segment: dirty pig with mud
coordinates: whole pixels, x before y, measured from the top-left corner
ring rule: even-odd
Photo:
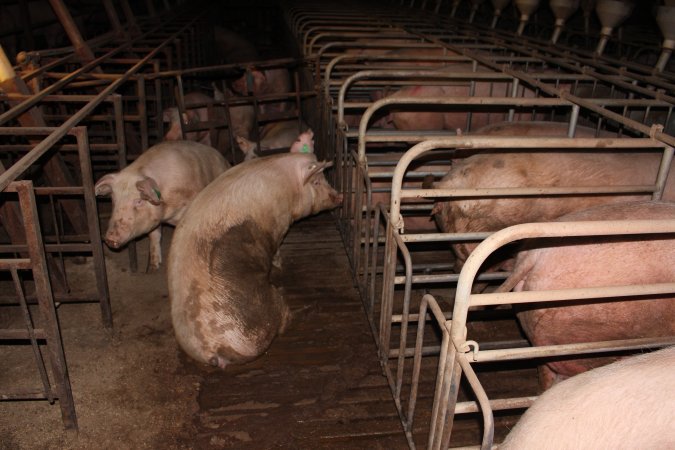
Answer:
[[[265,352],[277,334],[283,332],[290,319],[290,310],[278,290],[269,279],[277,251],[291,224],[298,219],[338,206],[343,199],[326,181],[323,171],[333,163],[318,161],[313,153],[288,153],[247,161],[224,173],[199,194],[176,229],[169,255],[168,278],[172,320],[178,343],[188,355],[200,362],[224,368],[231,363],[243,363],[254,359]]]

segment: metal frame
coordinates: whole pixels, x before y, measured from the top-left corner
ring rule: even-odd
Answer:
[[[24,226],[26,231],[26,244],[27,256],[0,260],[0,270],[10,270],[23,318],[25,328],[7,329],[0,330],[0,341],[29,340],[31,345],[42,384],[41,388],[27,391],[10,391],[0,394],[1,400],[47,400],[51,403],[58,399],[64,428],[77,429],[78,425],[66,362],[54,302],[45,252],[38,217],[33,185],[31,181],[15,181],[4,191],[8,193],[17,192]],[[30,270],[33,275],[40,317],[40,328],[36,327],[31,315],[19,271]],[[47,348],[46,356],[40,349],[38,340],[44,340]],[[51,371],[51,378],[48,373],[47,365]]]
[[[431,285],[450,294],[462,275],[452,272],[449,264],[428,265],[417,255],[415,246],[459,240],[481,241],[491,233],[471,233],[448,235],[441,233],[411,233],[404,229],[400,211],[415,215],[430,209],[429,200],[441,197],[496,195],[549,195],[640,192],[659,198],[672,157],[675,139],[665,126],[673,123],[673,74],[584,50],[555,46],[543,40],[494,29],[480,24],[495,19],[478,15],[474,24],[437,14],[445,2],[410,2],[410,6],[375,10],[368,7],[347,11],[325,5],[288,4],[287,21],[306,57],[316,65],[315,77],[321,84],[322,133],[335,156],[334,185],[345,197],[338,222],[379,353],[409,445],[414,449],[413,424],[417,433],[427,416],[414,413],[425,407],[418,400],[421,378],[428,378],[428,357],[441,354],[431,418],[428,448],[447,448],[453,414],[484,410],[528,407],[535,397],[489,400],[480,392],[481,409],[476,402],[463,402],[456,408],[447,400],[458,392],[458,373],[471,373],[470,354],[465,354],[464,341],[450,334],[449,320],[456,313],[443,312],[431,294],[422,295],[419,314],[411,308],[419,303],[412,290],[428,290]],[[570,148],[615,151],[625,148],[647,148],[663,152],[662,167],[653,185],[500,190],[478,189],[457,191],[403,187],[408,164],[422,154],[440,147],[450,152],[457,148]],[[506,112],[506,121],[513,121],[518,107],[561,117],[569,126],[568,138],[536,139],[482,138],[470,135],[454,136],[454,129],[437,133],[377,129],[369,119],[387,108],[468,112],[467,127],[471,126],[472,105],[488,105]],[[369,94],[383,88],[443,84],[454,77],[472,86],[491,79],[511,83],[510,96],[471,97],[439,99],[395,98],[372,101]],[[589,121],[599,136],[607,130],[629,139],[574,139],[575,129]],[[367,54],[364,50],[392,49],[438,49],[439,56]],[[529,345],[523,340],[484,344],[478,355],[501,348],[521,348]],[[385,157],[380,145],[418,143],[404,154],[391,147]],[[389,191],[392,204],[374,204],[373,193]],[[347,110],[360,117],[358,130],[352,130],[345,119]],[[478,281],[502,280],[508,273],[480,274]],[[456,62],[472,68],[471,73],[448,74]],[[435,343],[428,323],[438,323],[443,340]],[[397,171],[377,170],[387,156]],[[492,442],[491,425],[487,425],[483,446],[488,449]],[[411,175],[442,175],[423,166]],[[527,89],[539,98],[532,100],[519,94]],[[466,322],[452,329],[460,335]],[[473,378],[470,383],[478,393],[481,388]],[[402,198],[421,203],[402,205]],[[461,3],[455,0],[452,16]],[[534,73],[537,69],[548,68],[546,73]]]

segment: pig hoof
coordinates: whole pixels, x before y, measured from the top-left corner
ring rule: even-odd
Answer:
[[[160,267],[160,263],[158,262],[149,262],[146,272],[147,273],[151,273],[156,272],[158,271]]]

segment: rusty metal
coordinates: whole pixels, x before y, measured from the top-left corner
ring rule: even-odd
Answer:
[[[169,44],[169,40],[166,40],[138,62],[123,75],[108,86],[93,100],[83,107],[69,119],[67,120],[51,134],[36,146],[30,154],[26,156],[9,168],[0,177],[0,189],[4,189],[10,180],[14,179],[21,174],[40,157],[49,150],[54,143],[60,139],[72,128],[88,115],[109,95],[113,93],[153,57],[164,47]],[[0,124],[5,117],[0,116]],[[5,114],[10,114],[14,110],[10,110]],[[177,31],[174,35],[179,35]],[[23,107],[22,103],[19,107]]]
[[[16,219],[17,229],[26,228],[26,238],[1,247],[6,254],[27,255],[17,259],[0,261],[0,269],[11,271],[17,288],[16,296],[3,295],[2,301],[19,305],[25,312],[27,303],[37,302],[42,317],[39,328],[33,329],[25,315],[28,330],[0,330],[0,339],[30,340],[37,357],[36,339],[46,340],[46,355],[51,380],[45,380],[45,363],[38,362],[38,371],[43,382],[43,389],[0,394],[0,398],[7,400],[30,399],[59,400],[64,426],[77,429],[77,420],[53,302],[99,302],[104,326],[112,327],[112,317],[93,181],[92,157],[100,164],[121,168],[127,164],[127,136],[123,124],[137,122],[144,144],[149,140],[147,95],[155,95],[154,114],[161,113],[161,82],[153,79],[149,82],[155,92],[145,92],[147,82],[142,71],[149,67],[155,72],[173,69],[172,65],[175,40],[185,34],[194,38],[198,35],[189,30],[200,20],[198,14],[176,23],[171,32],[152,43],[150,39],[160,29],[158,24],[151,25],[150,30],[131,40],[116,43],[114,33],[91,40],[91,50],[77,33],[67,11],[59,1],[52,1],[74,43],[75,47],[25,53],[28,71],[10,79],[19,89],[6,89],[0,99],[13,106],[0,114],[0,125],[19,119],[25,126],[0,128],[0,136],[22,136],[29,142],[10,139],[0,147],[24,156],[4,171],[0,184],[4,192],[19,192],[23,220]],[[81,177],[79,185],[68,181],[66,186],[33,187],[28,181],[13,181],[56,146],[60,147],[57,155],[78,156],[76,164]],[[72,252],[90,254],[93,260],[94,291],[73,294],[53,283],[69,283],[62,257]],[[61,209],[54,205],[64,197],[81,197],[85,226],[71,234],[64,233]],[[47,200],[54,232],[43,237],[40,232],[34,196],[44,196]],[[35,293],[24,293],[17,282],[20,272],[28,269],[33,271]],[[136,99],[124,99],[115,91],[128,82],[135,82],[139,93]],[[138,51],[144,42],[151,42],[148,53],[139,58],[115,58],[121,51]],[[38,81],[45,87],[34,95],[22,86],[24,82]],[[46,105],[59,103],[56,113],[39,117],[36,112]],[[93,134],[80,124],[89,126],[97,122],[110,124],[107,129]],[[53,265],[52,272],[63,271],[51,284],[47,264]],[[74,68],[75,50],[86,62]],[[103,63],[107,70],[122,70],[120,74],[100,73]],[[91,113],[102,104],[108,104],[103,112]],[[67,135],[74,136],[75,144],[62,140]],[[58,127],[46,127],[46,120],[57,122]],[[148,23],[142,19],[137,22],[138,31]],[[78,95],[69,94],[66,89],[78,89]],[[118,30],[117,37],[124,37],[127,32]],[[36,116],[30,121],[22,119],[30,115]],[[83,92],[95,92],[91,95],[79,95]],[[9,222],[3,216],[3,223],[6,227]],[[31,61],[40,61],[40,68]],[[106,51],[107,44],[114,48]],[[46,136],[42,141],[34,140]]]
[[[32,188],[36,194],[42,196],[66,195],[70,196],[75,195],[82,196],[84,200],[86,219],[86,232],[70,236],[74,241],[59,243],[60,236],[57,230],[56,237],[57,241],[56,246],[50,242],[44,246],[48,254],[66,252],[84,252],[92,254],[94,265],[94,273],[96,280],[96,293],[85,294],[86,299],[100,303],[103,325],[108,328],[112,327],[112,315],[105,268],[98,217],[97,207],[94,195],[93,180],[87,134],[85,128],[77,127],[68,132],[77,139],[77,151],[80,171],[82,175],[82,186],[68,186],[44,187]],[[55,129],[47,127],[37,128],[20,127],[22,128],[0,128],[0,135],[29,136],[47,135]],[[16,251],[23,250],[23,246],[4,246],[0,247],[6,251]],[[68,294],[61,293],[62,298],[68,299]]]
[[[44,399],[51,402],[58,398],[64,428],[76,430],[78,426],[74,403],[55,309],[41,234],[32,182],[28,181],[19,181],[14,183],[4,192],[17,192],[24,226],[26,230],[26,240],[29,257],[3,261],[1,269],[11,271],[17,293],[23,314],[25,330],[2,330],[10,332],[0,334],[0,339],[29,339],[43,385],[41,391],[11,392],[2,396],[9,399]],[[18,273],[19,269],[32,271],[39,308],[40,319],[40,328],[36,328],[28,310]],[[47,350],[47,361],[45,362],[38,347],[37,338],[45,339]],[[49,365],[51,372],[51,381],[47,374],[46,365]]]
[[[95,59],[93,53],[82,37],[69,11],[62,0],[49,0],[51,6],[69,38],[75,50],[75,52],[83,62],[89,62]]]

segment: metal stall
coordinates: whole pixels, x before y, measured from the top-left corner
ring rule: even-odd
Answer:
[[[127,16],[127,25],[121,26],[114,7],[106,10],[114,30],[90,42],[85,42],[63,2],[52,1],[52,6],[73,46],[60,49],[24,52],[18,56],[18,65],[13,68],[3,51],[0,127],[3,172],[0,177],[3,194],[2,231],[3,269],[10,272],[14,293],[3,297],[2,306],[7,318],[15,313],[24,326],[2,331],[3,341],[31,343],[41,388],[13,389],[2,397],[6,400],[44,399],[52,403],[58,399],[65,429],[77,429],[78,425],[57,315],[58,304],[95,302],[100,304],[103,326],[109,329],[114,325],[101,243],[98,210],[93,189],[95,173],[124,167],[128,161],[147,147],[150,139],[157,136],[156,123],[147,119],[161,114],[161,86],[152,83],[147,90],[144,75],[184,64],[181,55],[201,38],[196,19],[183,20],[174,10],[136,20],[126,1],[122,6]],[[72,273],[81,264],[89,265],[92,282],[87,282]],[[196,62],[200,52],[189,51],[192,64]],[[94,285],[93,292],[81,287]],[[43,340],[48,351],[41,350]]]
[[[296,4],[288,8],[288,21],[307,58],[315,61],[317,77],[321,77],[323,134],[336,156],[335,183],[346,198],[338,219],[356,281],[379,349],[382,367],[387,378],[411,448],[436,442],[429,427],[442,405],[431,401],[443,384],[436,373],[440,334],[423,330],[422,324],[434,319],[419,312],[423,296],[430,293],[440,300],[435,312],[451,319],[459,274],[448,242],[479,242],[497,230],[440,234],[428,220],[435,200],[518,196],[621,195],[632,194],[659,199],[670,167],[673,139],[670,131],[673,103],[670,72],[619,59],[622,45],[610,45],[612,57],[603,52],[612,31],[604,28],[600,38],[588,39],[588,50],[552,45],[562,36],[563,42],[573,42],[558,20],[557,38],[547,41],[525,31],[530,12],[520,20],[517,31],[496,27],[491,14],[473,17],[480,9],[456,10],[460,2],[454,2],[451,14],[438,14],[448,6],[440,2],[412,2],[408,7],[335,9]],[[453,163],[478,150],[494,152],[528,148],[532,151],[563,149],[579,152],[640,150],[662,154],[661,170],[654,174],[653,184],[638,186],[568,186],[518,186],[502,190],[479,185],[462,189],[430,190]],[[483,350],[529,346],[515,327],[507,328],[500,337],[490,336],[491,324],[515,320],[508,307],[472,312],[470,329],[481,337]],[[544,139],[489,136],[491,130],[503,123],[528,123],[557,121],[563,131],[559,138]],[[424,121],[412,125],[404,119],[431,112],[449,115],[442,127],[426,127]],[[478,273],[480,284],[493,284],[508,277],[508,271]],[[453,445],[466,445],[473,440],[465,426],[455,427]],[[537,389],[529,385],[528,401],[502,404],[527,406]],[[502,433],[517,417],[502,417]],[[437,94],[425,97],[416,93],[425,89]],[[442,447],[447,447],[450,434],[446,430]],[[480,373],[483,380],[500,376]],[[575,137],[580,129],[587,138]],[[464,330],[465,321],[453,329]],[[526,372],[534,366],[518,366]],[[606,20],[600,7],[600,22]],[[477,411],[475,405],[463,411]],[[411,144],[422,142],[407,152]]]

